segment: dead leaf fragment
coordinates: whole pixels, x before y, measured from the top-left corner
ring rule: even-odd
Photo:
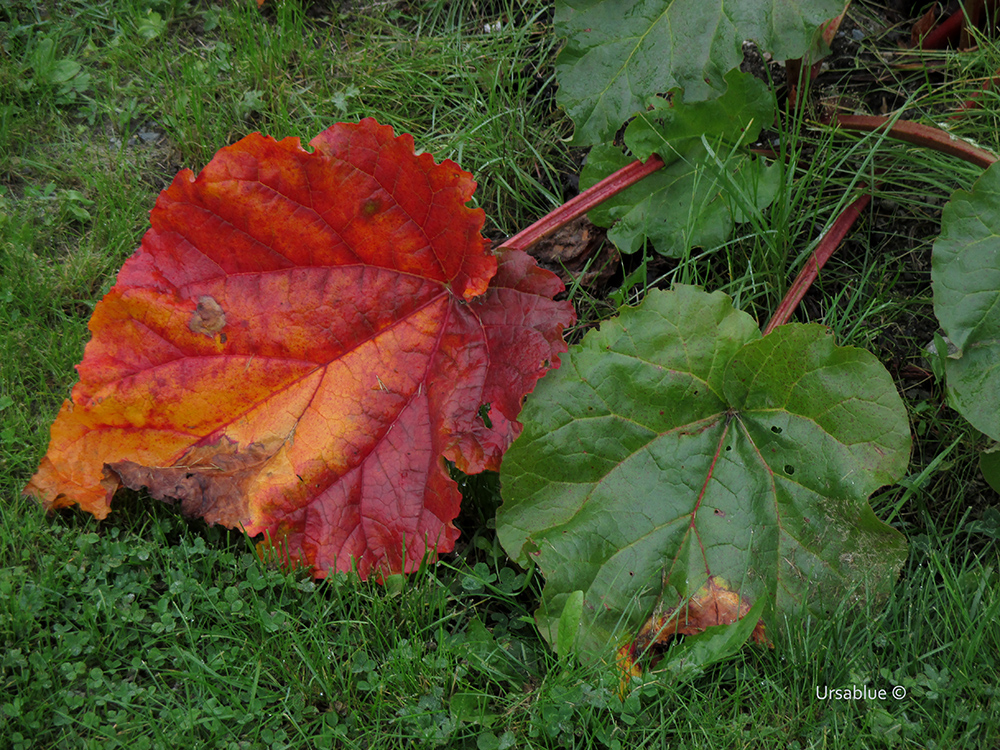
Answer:
[[[252,516],[248,507],[237,501],[247,496],[250,483],[274,452],[260,443],[252,443],[244,450],[227,438],[222,438],[217,444],[195,448],[188,452],[174,467],[147,467],[127,460],[105,465],[106,482],[118,482],[134,491],[145,487],[153,498],[169,503],[180,502],[184,515],[203,518],[209,524],[219,523],[230,528],[240,528],[251,524]]]
[[[924,37],[936,26],[941,10],[939,4],[934,2],[930,7],[912,26],[911,33],[910,46],[915,47],[919,47]]]
[[[620,264],[620,256],[613,243],[607,241],[607,231],[591,223],[586,215],[582,215],[549,236],[544,238],[527,250],[543,267],[557,274],[566,286],[578,283],[584,287],[608,281],[614,275]]]
[[[694,635],[702,632],[708,627],[731,624],[744,616],[752,608],[752,603],[729,588],[724,580],[717,576],[710,576],[708,581],[688,602],[654,613],[640,630],[636,638],[637,649],[642,651],[654,644],[665,645],[673,635]],[[768,643],[761,620],[754,630],[751,639],[758,643]]]

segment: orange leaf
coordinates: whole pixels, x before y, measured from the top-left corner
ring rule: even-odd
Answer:
[[[179,500],[186,513],[282,541],[290,556],[315,566],[316,576],[356,566],[362,577],[414,570],[425,556],[453,549],[460,496],[443,460],[447,458],[468,474],[498,467],[502,453],[521,429],[516,420],[523,397],[566,348],[560,331],[575,318],[570,303],[551,301],[563,285],[521,251],[494,258],[480,234],[484,213],[466,207],[476,183],[454,163],[414,153],[413,139],[367,118],[357,125],[337,124],[312,140],[309,154],[295,137],[277,141],[255,133],[220,151],[197,178],[185,169],[159,198],[140,249],[122,267],[114,287],[95,308],[78,384],[53,425],[49,450],[26,490],[51,509],[77,504],[102,519],[119,487],[146,487],[156,499]],[[491,405],[489,428],[479,416],[481,405]]]

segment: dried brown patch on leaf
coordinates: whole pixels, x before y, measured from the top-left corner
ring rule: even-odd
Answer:
[[[732,624],[747,614],[751,608],[752,602],[729,588],[725,581],[717,576],[711,576],[706,584],[689,600],[677,606],[657,610],[641,628],[636,638],[637,651],[643,651],[654,645],[665,645],[673,635],[695,635],[712,626]],[[750,638],[757,643],[771,645],[765,634],[764,623],[760,620]]]
[[[210,524],[220,523],[230,528],[237,528],[251,524],[251,513],[244,499],[251,485],[276,451],[258,443],[252,443],[243,450],[233,441],[223,438],[213,445],[199,447],[192,450],[174,467],[149,467],[130,461],[122,461],[105,465],[106,482],[115,486],[119,483],[133,490],[147,488],[152,498],[170,503],[180,502],[183,513],[191,517],[200,517]]]
[[[718,576],[711,576],[705,585],[690,599],[677,605],[666,607],[661,603],[640,629],[635,638],[621,646],[616,653],[616,666],[620,675],[620,694],[626,694],[631,678],[643,675],[641,661],[648,655],[649,666],[655,665],[659,657],[659,650],[667,645],[672,637],[679,635],[697,635],[714,626],[730,625],[745,617],[752,607],[752,602],[729,588],[725,580]],[[755,643],[773,647],[766,635],[764,623],[761,619],[755,626],[750,638]]]
[[[221,331],[226,325],[226,314],[218,303],[213,297],[205,295],[200,297],[188,323],[189,329],[193,332],[213,337]]]

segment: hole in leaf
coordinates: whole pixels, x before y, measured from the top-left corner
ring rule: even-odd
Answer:
[[[795,469],[793,466],[789,465],[785,465],[784,469],[785,473],[789,475],[793,475],[795,473]]]
[[[781,428],[777,426],[772,426],[771,429],[772,433],[779,434],[783,433],[782,432],[782,428]]]

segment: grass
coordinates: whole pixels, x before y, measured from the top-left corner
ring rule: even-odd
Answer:
[[[371,115],[415,137],[418,147],[473,171],[493,239],[515,232],[562,201],[563,175],[578,170],[562,139],[571,129],[553,102],[551,12],[541,0],[471,3],[372,3],[354,11],[338,4],[221,4],[149,0],[37,3],[16,0],[0,10],[0,637],[0,743],[12,747],[343,747],[347,748],[986,747],[1000,745],[1000,627],[1000,513],[975,464],[983,439],[947,408],[940,382],[903,376],[909,366],[925,369],[923,349],[934,330],[927,261],[942,199],[976,175],[954,163],[877,140],[801,131],[788,119],[779,133],[788,162],[777,200],[729,244],[673,261],[648,257],[633,291],[679,281],[721,288],[763,321],[834,215],[880,166],[891,176],[849,244],[826,268],[799,315],[834,327],[839,340],[875,350],[893,373],[910,409],[916,446],[908,478],[873,498],[874,510],[907,534],[912,550],[894,594],[880,610],[790,624],[773,634],[774,650],[749,648],[701,673],[673,680],[652,673],[621,690],[611,643],[604,659],[585,664],[554,656],[531,622],[543,581],[505,559],[491,526],[499,497],[495,477],[465,478],[460,548],[440,563],[382,586],[339,575],[320,582],[264,566],[242,535],[185,521],[171,509],[126,492],[105,522],[68,510],[49,518],[19,494],[47,447],[49,425],[76,378],[90,313],[142,236],[157,194],[183,166],[198,171],[217,150],[254,130],[307,140],[335,121]],[[914,106],[930,114],[963,97],[998,66],[986,43],[955,64],[947,87],[912,85]],[[902,699],[823,700],[815,691],[857,687],[906,690]],[[615,310],[606,293],[577,289],[583,329]],[[985,106],[954,125],[962,133],[994,133],[997,108],[986,96]],[[639,258],[626,258],[622,275],[639,269]]]
[[[748,649],[696,678],[663,684],[651,679],[622,698],[616,673],[605,665],[585,667],[558,661],[539,640],[528,618],[537,583],[508,564],[487,533],[475,534],[464,554],[387,589],[342,575],[321,582],[263,567],[239,534],[195,527],[163,507],[146,507],[132,497],[104,524],[70,513],[48,521],[35,506],[17,500],[1,508],[7,541],[0,577],[3,687],[0,717],[10,747],[159,747],[182,742],[191,747],[607,747],[854,746],[986,747],[997,737],[995,665],[982,663],[1000,649],[997,567],[978,565],[974,548],[981,533],[967,526],[950,537],[917,537],[905,575],[888,607],[858,620],[836,617],[777,632],[775,650]],[[903,700],[820,701],[814,690],[855,687],[906,689]]]

